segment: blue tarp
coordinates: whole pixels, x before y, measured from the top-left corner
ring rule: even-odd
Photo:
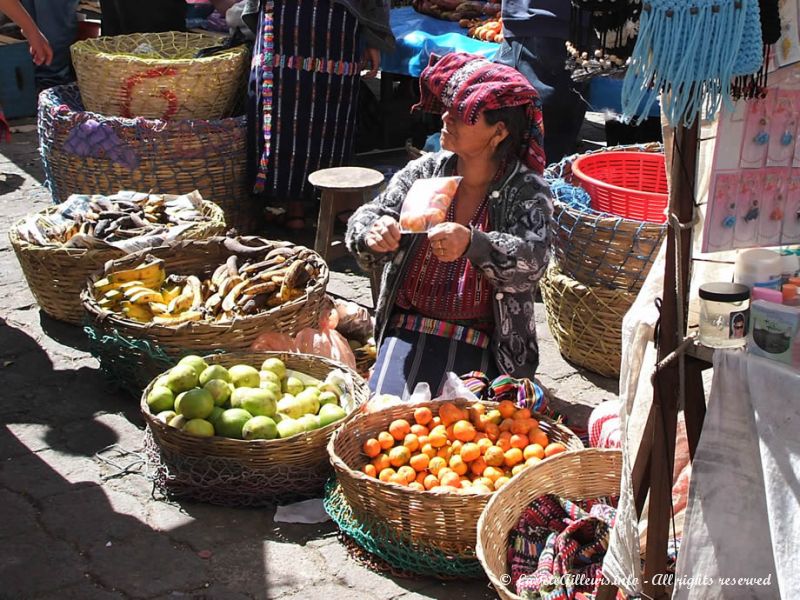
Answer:
[[[391,9],[390,24],[397,41],[396,51],[392,54],[383,53],[381,60],[381,71],[418,77],[428,62],[431,53],[442,54],[452,51],[461,51],[481,55],[489,58],[493,57],[499,47],[498,44],[476,40],[468,37],[465,30],[455,22],[445,21],[418,13],[410,6]]]

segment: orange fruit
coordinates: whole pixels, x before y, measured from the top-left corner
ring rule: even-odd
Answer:
[[[474,480],[473,485],[481,485],[486,487],[492,491],[494,487],[493,481],[486,477],[481,477]]]
[[[462,489],[467,489],[471,488],[472,484],[472,483],[469,479],[462,477],[461,478],[461,485]]]
[[[500,433],[499,426],[492,422],[491,422],[486,425],[485,431],[487,438],[495,442],[498,438]]]
[[[409,464],[415,471],[420,472],[427,470],[430,460],[429,456],[425,454],[420,453],[411,457]]]
[[[454,425],[452,424],[446,427],[446,433],[448,440],[453,441],[456,439],[454,433]]]
[[[463,475],[467,473],[468,469],[468,466],[461,457],[461,456],[456,454],[451,457],[449,461],[449,465],[451,469],[459,475]]]
[[[432,418],[429,424],[429,427],[435,427],[442,424],[441,418],[437,415]]]
[[[410,458],[411,454],[410,450],[404,446],[398,446],[391,449],[389,453],[389,459],[392,466],[399,467],[403,465],[407,464]]]
[[[472,473],[478,476],[482,475],[483,472],[487,466],[485,461],[483,457],[479,457],[469,463],[470,469]]]
[[[408,487],[417,491],[423,491],[425,490],[424,486],[420,483],[416,481],[415,481],[408,484]]]
[[[474,493],[491,493],[493,489],[491,489],[485,485],[478,483],[480,484],[475,484],[471,487],[471,491]]]
[[[478,430],[475,437],[473,441],[476,442],[482,439],[486,439],[487,437],[485,433],[481,431]]]
[[[497,440],[496,445],[498,447],[504,452],[511,448],[511,444],[510,442],[511,436],[509,435],[505,437],[502,436]]]
[[[530,424],[530,428],[532,429],[539,428],[539,421],[534,418],[530,418],[526,421]]]
[[[442,422],[446,427],[460,420],[465,420],[467,417],[464,412],[451,402],[444,402],[439,409],[439,416]]]
[[[549,443],[549,440],[546,434],[539,428],[535,428],[530,431],[528,435],[530,442],[535,444],[539,444],[542,448],[546,448]]]
[[[497,468],[493,467],[487,467],[483,473],[483,477],[491,481],[493,485],[495,481],[499,478],[503,476],[503,471]]]
[[[434,475],[430,474],[425,476],[423,484],[426,490],[429,490],[439,485],[439,479]]]
[[[429,433],[429,429],[423,425],[417,424],[411,425],[411,433],[412,433],[418,436],[427,436]]]
[[[449,446],[444,446],[438,449],[437,456],[446,459],[444,460],[449,460],[453,453],[453,449]]]
[[[494,445],[492,441],[487,438],[482,438],[476,442],[482,454],[486,453],[486,450]]]
[[[555,455],[566,451],[566,447],[562,444],[558,442],[553,442],[545,447],[544,453],[546,457],[550,457]]]
[[[432,412],[429,407],[420,407],[414,410],[414,418],[417,424],[422,425],[427,425],[431,421],[433,417]]]
[[[508,467],[512,467],[518,464],[523,461],[523,455],[522,451],[518,448],[514,447],[506,451],[504,455],[504,464]]]
[[[439,472],[437,476],[440,482],[441,482],[442,478],[449,473],[455,473],[453,470],[446,466],[439,470]]]
[[[483,457],[487,465],[493,467],[497,467],[503,465],[505,460],[504,451],[500,448],[496,446],[492,446],[491,448],[487,449]]]
[[[463,446],[462,442],[458,440],[451,442],[450,447],[451,449],[453,454],[458,454],[460,453]]]
[[[530,420],[526,419],[514,419],[512,424],[511,429],[512,434],[520,434],[525,435],[529,432],[532,427]]]
[[[366,474],[371,477],[376,477],[377,475],[377,471],[375,466],[371,464],[364,465],[363,472]]]
[[[362,450],[368,457],[373,458],[380,454],[381,450],[381,446],[377,439],[373,438],[370,438],[363,443]]]
[[[379,474],[379,479],[384,482],[388,482],[390,478],[396,474],[395,470],[391,468],[386,468],[381,470]]]
[[[528,466],[524,463],[520,464],[516,464],[512,469],[512,476],[516,475]]]
[[[486,415],[490,422],[494,423],[495,425],[499,425],[503,418],[502,413],[497,409],[493,409],[488,411]]]
[[[423,471],[418,473],[415,479],[415,481],[421,484],[424,484],[424,480],[428,475],[427,471]]]
[[[381,448],[387,450],[394,446],[395,439],[388,431],[383,431],[379,433],[377,438]]]
[[[464,420],[456,422],[453,427],[453,433],[456,439],[463,442],[470,442],[475,438],[476,432],[475,428],[471,422]]]
[[[512,418],[515,419],[527,419],[531,418],[531,413],[530,409],[526,408],[522,408],[515,411]]]
[[[399,420],[392,421],[388,429],[389,432],[395,440],[402,441],[409,432],[410,434],[410,425],[406,420],[402,419],[397,419]]]
[[[476,402],[470,406],[469,411],[470,420],[477,425],[481,416],[485,416],[486,412],[486,406],[480,402]]]
[[[412,433],[408,433],[405,437],[402,444],[412,452],[416,451],[420,446],[419,440],[417,436]]]
[[[526,466],[532,466],[538,463],[542,460],[541,458],[534,456],[529,457],[531,458],[527,458],[525,462]]]
[[[401,467],[397,470],[397,474],[405,477],[406,482],[409,483],[415,480],[417,474],[415,470],[411,467],[407,465]]]
[[[390,460],[388,454],[382,453],[375,457],[372,462],[378,472],[391,466]]]
[[[497,409],[500,413],[504,419],[509,419],[513,416],[517,409],[513,402],[507,400],[503,400],[498,405]]]
[[[445,446],[448,442],[446,433],[435,431],[429,435],[429,444],[434,448],[441,448]]]
[[[441,481],[441,485],[454,488],[461,488],[461,480],[458,474],[454,472],[450,472],[445,474]]]
[[[429,439],[428,435],[421,435],[423,436],[418,436],[418,439],[420,448],[424,446],[429,443]]]
[[[527,460],[531,458],[537,458],[541,460],[545,457],[544,448],[540,445],[535,443],[529,445],[524,448],[523,453],[524,458]]]
[[[514,421],[514,420],[510,418],[506,418],[501,422],[499,426],[499,430],[502,432],[507,432],[511,433],[511,429],[513,425]]]
[[[396,474],[389,476],[388,482],[398,484],[404,486],[406,486],[408,482],[405,476],[398,473],[394,473]]]
[[[530,444],[527,436],[522,434],[515,434],[511,436],[510,441],[511,447],[516,448],[523,449]]]
[[[500,476],[494,483],[495,490],[499,490],[503,485],[507,484],[510,480],[510,478],[506,476]]]
[[[481,450],[477,443],[468,442],[462,446],[460,453],[461,458],[466,462],[470,462],[480,458],[481,454]]]
[[[438,476],[439,472],[442,468],[446,467],[447,462],[444,458],[438,457],[431,458],[429,462],[428,469],[434,476]]]
[[[420,449],[421,453],[426,455],[430,458],[436,457],[436,449],[429,443],[425,443],[427,444],[422,445]]]

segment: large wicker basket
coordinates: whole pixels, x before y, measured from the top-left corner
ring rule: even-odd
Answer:
[[[119,374],[128,386],[140,389],[159,372],[163,371],[164,363],[153,359],[162,352],[172,359],[188,354],[205,354],[216,352],[246,351],[258,336],[266,330],[294,334],[307,327],[317,326],[329,276],[328,267],[319,255],[313,253],[310,259],[317,267],[319,275],[303,296],[274,308],[255,314],[236,318],[224,323],[196,321],[173,325],[165,325],[135,321],[101,308],[92,293],[92,284],[110,271],[132,267],[141,263],[147,255],[164,259],[166,274],[196,275],[202,279],[208,276],[233,253],[225,247],[223,238],[213,238],[203,241],[182,242],[134,253],[106,264],[104,269],[93,274],[85,285],[81,298],[90,322],[106,339],[121,338],[118,344],[111,344],[96,353],[102,368],[111,374]],[[132,340],[148,343],[149,352],[128,343]]]
[[[29,287],[41,309],[52,318],[76,325],[83,323],[84,312],[80,296],[86,285],[87,278],[102,267],[107,261],[124,256],[124,252],[112,247],[97,249],[66,248],[59,245],[42,246],[30,243],[20,238],[18,229],[23,221],[18,221],[9,232],[9,237]],[[202,211],[207,220],[199,223],[181,235],[181,239],[202,239],[223,234],[226,226],[222,210],[212,202],[204,201]],[[58,207],[50,207],[40,212],[46,214],[55,212]]]
[[[459,557],[474,557],[477,521],[491,493],[473,494],[439,493],[428,491],[419,491],[380,481],[361,472],[365,458],[362,452],[363,441],[386,429],[391,421],[403,418],[412,420],[414,408],[427,406],[438,412],[436,400],[422,404],[392,406],[373,413],[361,414],[336,432],[329,445],[329,454],[341,488],[356,518],[365,523],[380,522],[401,540],[424,549],[432,549]],[[552,441],[562,442],[568,449],[579,449],[584,446],[569,429],[541,415],[533,414]],[[464,399],[455,402],[461,408],[470,404]],[[495,407],[496,403],[486,402],[487,407]]]
[[[622,320],[636,298],[636,294],[621,290],[610,290],[604,287],[585,285],[560,272],[556,265],[550,265],[540,284],[549,328],[563,356],[578,365],[606,377],[617,377],[620,371],[621,355],[621,332]]]
[[[106,115],[160,119],[218,119],[231,116],[244,89],[249,53],[245,45],[241,45],[201,58],[194,58],[199,50],[219,45],[220,38],[212,35],[193,33],[166,32],[162,33],[144,33],[96,38],[77,42],[71,46],[71,55],[86,110]]]
[[[524,509],[539,496],[553,494],[572,500],[580,500],[619,495],[622,459],[621,452],[617,450],[587,449],[563,453],[523,471],[496,493],[487,504],[478,522],[477,555],[485,571],[502,600],[521,600],[506,584],[511,574],[507,563],[509,534],[516,525]]]
[[[354,418],[355,410],[344,419],[315,430],[285,439],[245,441],[216,436],[209,438],[196,437],[169,426],[154,417],[147,406],[146,397],[155,382],[151,382],[142,394],[141,411],[157,450],[157,464],[156,483],[170,495],[224,505],[253,505],[270,504],[279,500],[319,495],[332,472],[326,446],[336,428]],[[228,367],[238,364],[247,364],[258,367],[268,357],[278,357],[290,368],[323,380],[332,369],[341,369],[349,373],[353,381],[350,392],[357,407],[368,400],[369,390],[363,379],[350,369],[329,359],[301,354],[268,352],[264,353],[236,353],[215,355],[204,357],[209,364],[221,364]]]
[[[612,214],[598,212],[572,195],[572,185],[580,185],[573,177],[572,164],[579,156],[570,156],[549,167],[545,173],[545,177],[551,185],[555,196],[554,205],[554,254],[561,270],[567,275],[586,284],[633,292],[639,291],[653,263],[666,233],[666,225],[625,218]],[[661,144],[653,144],[645,146],[623,146],[597,150],[585,154],[593,154],[616,150],[631,152],[658,153],[664,151]]]
[[[249,193],[246,170],[247,126],[244,116],[217,120],[186,120],[170,121],[120,118],[86,111],[76,85],[54,87],[42,92],[39,98],[38,124],[41,154],[48,187],[55,202],[63,202],[73,193],[113,194],[122,189],[149,191],[171,194],[184,194],[196,189],[205,199],[215,202],[224,210],[227,226],[236,228],[239,233],[249,233],[255,226],[257,211]]]

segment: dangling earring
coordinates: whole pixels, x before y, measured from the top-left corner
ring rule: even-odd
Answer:
[[[760,128],[757,134],[754,136],[753,141],[756,145],[762,146],[767,144],[769,141],[769,134],[767,131],[767,127],[768,121],[766,117],[761,117],[759,120],[759,126]]]
[[[784,214],[781,205],[783,197],[780,193],[775,197],[774,206],[770,214],[770,219],[774,221],[782,221]]]
[[[733,228],[735,224],[736,218],[734,212],[736,207],[735,203],[731,203],[728,208],[729,210],[728,214],[725,216],[722,222],[722,226],[725,228]]]
[[[744,216],[744,221],[749,222],[758,219],[759,213],[758,200],[752,200],[752,206]]]

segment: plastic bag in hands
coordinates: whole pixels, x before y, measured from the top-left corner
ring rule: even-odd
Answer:
[[[346,365],[353,369],[357,367],[355,357],[346,339],[334,329],[338,324],[338,315],[335,309],[331,309],[328,313],[324,313],[320,320],[320,329],[307,328],[300,331],[294,338],[299,352],[333,359]]]
[[[415,233],[424,232],[445,221],[448,210],[454,198],[462,177],[456,176],[454,177],[441,177],[416,180],[410,188],[402,205],[399,223],[401,231]]]
[[[467,387],[462,379],[453,372],[448,372],[440,395],[433,400],[437,402],[451,402],[460,399],[465,400],[471,403],[479,401],[479,398]]]

